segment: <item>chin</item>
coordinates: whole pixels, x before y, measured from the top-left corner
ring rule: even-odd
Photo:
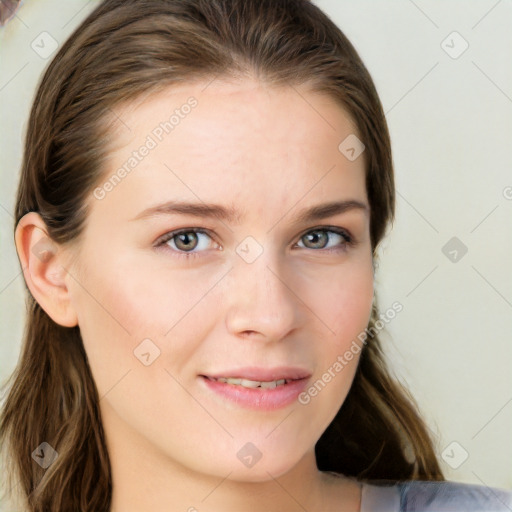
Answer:
[[[226,456],[231,450],[227,450],[217,454],[205,454],[203,460],[205,462],[198,467],[196,463],[199,459],[199,457],[190,464],[184,463],[193,471],[197,471],[206,475],[222,478],[242,483],[258,483],[270,481],[274,478],[278,478],[292,470],[300,461],[301,457],[297,457],[297,452],[287,456],[288,455],[275,451],[270,454],[266,455],[260,452],[256,452],[254,448],[246,445],[241,449],[233,453],[233,456]]]
[[[277,448],[265,451],[262,448],[261,458],[250,461],[250,458],[245,456],[244,449],[246,453],[250,452],[250,445],[245,445],[237,454],[237,459],[234,464],[228,461],[232,471],[229,478],[233,480],[252,482],[265,482],[283,476],[297,466],[301,460],[302,456],[297,449],[292,449],[288,452]]]
[[[236,467],[229,475],[228,479],[233,481],[251,483],[257,483],[266,482],[282,476],[291,471],[297,462],[295,461],[264,461],[263,458],[251,468],[243,467]]]

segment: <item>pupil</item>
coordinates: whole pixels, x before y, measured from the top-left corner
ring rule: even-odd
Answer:
[[[191,241],[197,235],[193,234],[193,236],[188,236],[192,233],[183,233],[179,235],[178,234],[178,238],[179,242],[184,244],[185,245],[184,249],[188,249]]]
[[[309,235],[310,239],[310,243],[311,242],[314,244],[318,243],[318,239],[323,236],[325,239],[325,233],[321,232],[314,232]]]

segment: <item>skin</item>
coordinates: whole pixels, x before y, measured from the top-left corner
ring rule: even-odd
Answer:
[[[313,448],[343,402],[353,380],[359,354],[305,406],[297,402],[276,411],[250,410],[227,401],[206,388],[199,376],[241,366],[295,365],[309,370],[315,383],[368,324],[373,296],[373,272],[368,210],[355,209],[313,222],[296,222],[300,209],[337,200],[357,200],[368,206],[365,184],[364,155],[351,162],[337,149],[341,141],[358,130],[346,112],[331,98],[302,87],[271,87],[251,79],[179,85],[117,108],[111,148],[103,183],[141,146],[158,123],[194,95],[199,104],[103,199],[88,198],[90,211],[80,243],[53,247],[45,262],[33,255],[32,248],[45,237],[46,227],[37,213],[28,213],[17,226],[16,243],[30,292],[55,322],[68,326],[79,325],[98,393],[114,482],[111,512],[151,510],[215,511],[297,511],[360,510],[360,485],[353,480],[318,471]],[[181,215],[158,215],[132,221],[144,209],[174,199],[220,204],[236,208],[244,216],[239,223]],[[202,228],[208,231],[187,243],[197,257],[190,259],[177,255],[186,252],[176,237],[158,248],[154,244],[162,235],[181,228]],[[254,237],[264,251],[253,263],[247,263],[235,250],[248,235]],[[134,350],[148,337],[160,349],[160,355],[147,367],[134,356]],[[241,463],[236,454],[248,441],[256,446],[263,457],[250,468]],[[328,227],[344,228],[357,243],[349,245]],[[306,234],[324,226],[324,238],[307,240]]]

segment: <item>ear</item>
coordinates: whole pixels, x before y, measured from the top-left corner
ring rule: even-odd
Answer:
[[[67,327],[77,326],[78,321],[77,316],[72,305],[66,281],[67,267],[64,249],[53,241],[48,234],[46,225],[41,216],[35,212],[29,212],[20,219],[15,231],[15,242],[18,255],[23,271],[26,283],[33,297],[50,317],[58,324]]]

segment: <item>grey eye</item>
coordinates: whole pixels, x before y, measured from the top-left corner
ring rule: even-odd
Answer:
[[[342,246],[350,241],[347,235],[345,235],[341,232],[327,229],[317,229],[307,233],[301,237],[301,241],[303,240],[306,248],[313,249],[325,249],[330,241],[334,242],[334,246]]]

